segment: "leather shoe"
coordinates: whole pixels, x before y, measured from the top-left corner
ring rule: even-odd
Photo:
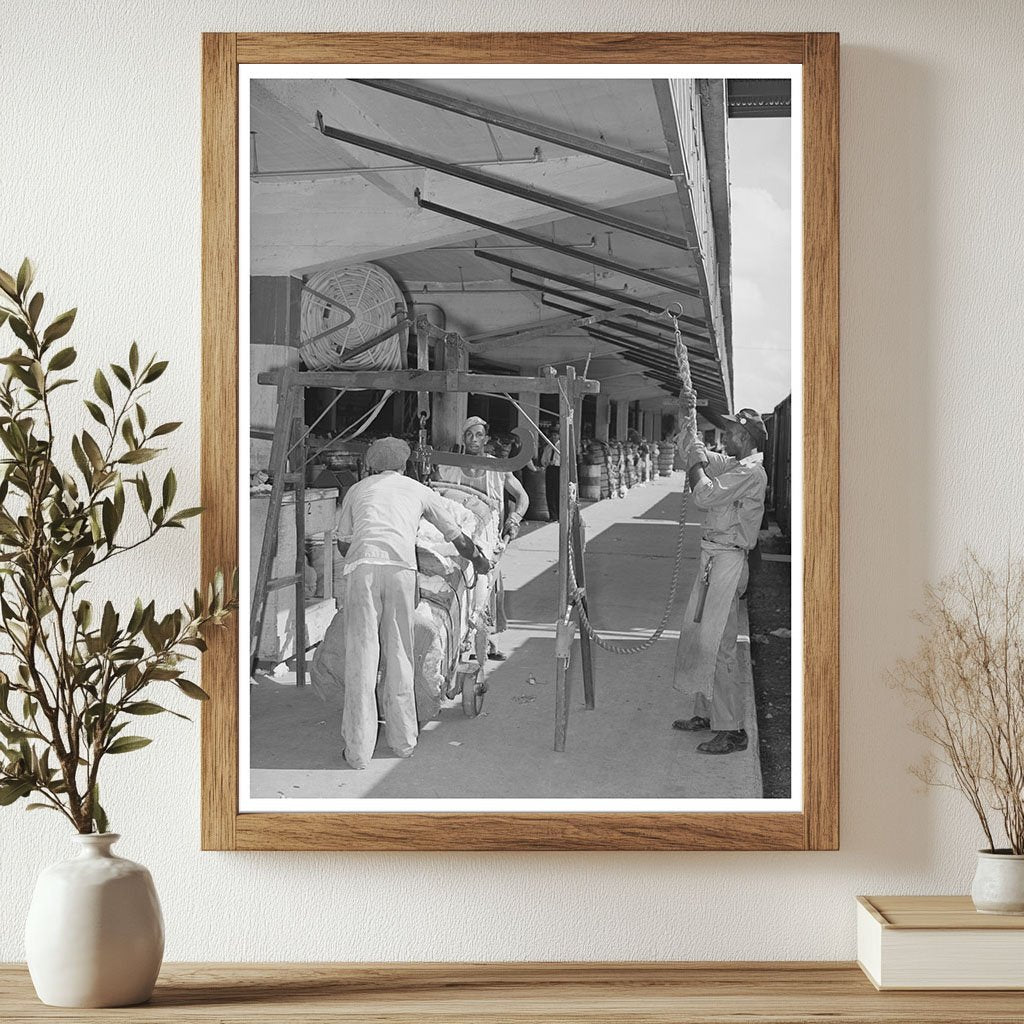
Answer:
[[[712,739],[698,745],[697,750],[702,753],[713,754],[725,754],[745,750],[748,745],[748,738],[745,730],[718,731]]]
[[[507,655],[503,652],[495,648],[490,648],[487,655],[488,660],[495,661],[504,661],[507,659]]]
[[[710,723],[709,719],[699,716],[694,716],[688,719],[675,720],[672,724],[672,728],[683,731],[701,731],[710,729]]]

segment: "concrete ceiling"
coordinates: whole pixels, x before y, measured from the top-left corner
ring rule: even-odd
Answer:
[[[443,307],[448,328],[467,336],[543,322],[565,314],[541,304],[541,292],[512,281],[508,268],[484,261],[473,250],[483,250],[536,267],[535,282],[546,270],[663,307],[679,301],[688,317],[703,319],[701,299],[418,208],[415,191],[431,202],[570,246],[582,257],[592,253],[655,274],[692,291],[699,281],[689,252],[485,187],[327,138],[316,129],[315,116],[320,111],[326,124],[475,169],[667,232],[683,234],[684,220],[674,182],[346,80],[264,79],[251,84],[251,274],[302,275],[330,266],[374,261],[393,275],[409,301]],[[667,149],[650,80],[586,80],[460,79],[417,82],[449,96],[459,96],[638,154],[665,161]],[[615,397],[670,397],[651,371],[618,348],[577,329],[563,329],[487,352],[488,362],[532,372],[539,364],[592,360],[592,375],[609,378],[603,391]],[[728,406],[719,374],[698,390],[715,405]],[[553,286],[576,295],[580,307],[610,300],[560,284]],[[671,344],[670,320],[663,318],[662,336]],[[639,340],[659,358],[667,351]]]

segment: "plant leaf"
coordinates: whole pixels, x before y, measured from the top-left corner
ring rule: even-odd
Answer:
[[[191,507],[183,509],[178,512],[168,521],[167,525],[176,524],[180,524],[183,520],[200,515],[203,511],[203,507]]]
[[[35,328],[43,305],[44,297],[42,292],[37,292],[32,298],[29,304],[29,318],[31,326]]]
[[[151,436],[154,438],[166,435],[177,429],[182,425],[181,421],[175,421],[162,424],[155,428]]]
[[[84,431],[82,435],[82,444],[84,451],[93,467],[97,471],[102,470],[105,464],[103,456],[97,443],[87,431]]]
[[[141,504],[145,512],[148,514],[152,503],[152,498],[147,475],[143,472],[140,477],[135,480]]]
[[[130,464],[137,464],[149,461],[158,455],[158,449],[143,448],[139,448],[134,450],[127,452],[117,460],[119,463]]]
[[[0,269],[0,287],[11,299],[18,300],[16,281],[11,276]]]
[[[62,370],[73,364],[77,357],[77,351],[72,347],[67,347],[57,352],[51,359],[48,367],[48,371],[53,371]]]
[[[113,399],[109,384],[106,377],[100,369],[97,369],[93,380],[94,389],[102,401],[113,410],[114,404]]]
[[[145,375],[143,383],[149,384],[159,378],[163,373],[168,365],[168,361],[158,361],[153,364]]]
[[[107,426],[105,416],[101,408],[95,403],[89,400],[83,400],[83,402],[90,414],[98,423],[105,427]]]
[[[165,507],[169,507],[173,502],[176,492],[176,478],[172,467],[167,473],[164,480],[162,490],[162,502]]]
[[[0,806],[7,806],[13,803],[33,790],[34,786],[33,781],[29,780],[14,780],[0,783]]]
[[[127,371],[121,365],[112,363],[110,366],[111,371],[120,383],[127,389],[131,389],[131,379]]]
[[[31,286],[35,272],[34,267],[30,259],[27,256],[23,261],[19,269],[16,283],[19,296],[23,296]]]
[[[209,694],[199,686],[185,679],[178,679],[175,683],[182,692],[193,699],[201,701],[209,700]]]
[[[77,308],[73,308],[57,317],[46,329],[43,334],[43,342],[50,343],[64,336],[70,331],[75,319],[77,312]]]
[[[131,345],[129,355],[129,365],[133,375],[137,373],[139,362],[139,352],[137,343],[133,342]]]
[[[105,753],[110,754],[116,754],[125,753],[140,749],[148,745],[153,741],[149,738],[138,736],[120,736],[111,745],[106,748]]]
[[[125,418],[122,427],[122,435],[130,450],[134,450],[138,447],[138,443],[135,437],[134,429],[130,419]]]

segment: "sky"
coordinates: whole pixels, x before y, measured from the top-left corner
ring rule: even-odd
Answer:
[[[732,297],[735,406],[753,408],[761,412],[769,412],[791,392],[791,183],[790,172],[791,118],[730,118],[729,125],[730,192],[732,219]]]

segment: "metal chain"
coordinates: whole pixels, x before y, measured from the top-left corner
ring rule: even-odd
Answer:
[[[661,620],[653,633],[643,641],[633,644],[614,643],[601,637],[592,624],[584,604],[585,592],[577,583],[575,559],[572,542],[568,546],[569,603],[577,608],[581,627],[599,648],[616,655],[633,655],[647,650],[660,639],[664,632],[675,604],[684,547],[686,515],[689,503],[689,492],[684,489],[680,510],[674,562],[668,597]],[[680,398],[685,398],[689,407],[685,424],[686,436],[691,443],[697,438],[696,405],[696,393],[693,388],[687,349],[683,342],[679,319],[683,312],[681,306],[677,315],[670,306],[666,313],[672,319],[675,336],[675,352],[677,363],[677,372],[681,382]],[[578,502],[573,498],[569,515],[580,521]],[[610,447],[605,454],[610,476],[611,456]]]
[[[576,605],[581,625],[589,637],[602,649],[612,654],[629,655],[641,653],[649,648],[660,639],[666,628],[676,599],[684,545],[686,512],[688,508],[688,493],[684,493],[682,498],[673,570],[667,602],[660,622],[654,633],[641,642],[634,644],[623,644],[606,640],[599,635],[590,620],[583,601],[586,593],[577,584],[572,542],[568,547],[568,567],[569,571],[570,603]],[[579,519],[578,506],[574,501],[570,514]]]

